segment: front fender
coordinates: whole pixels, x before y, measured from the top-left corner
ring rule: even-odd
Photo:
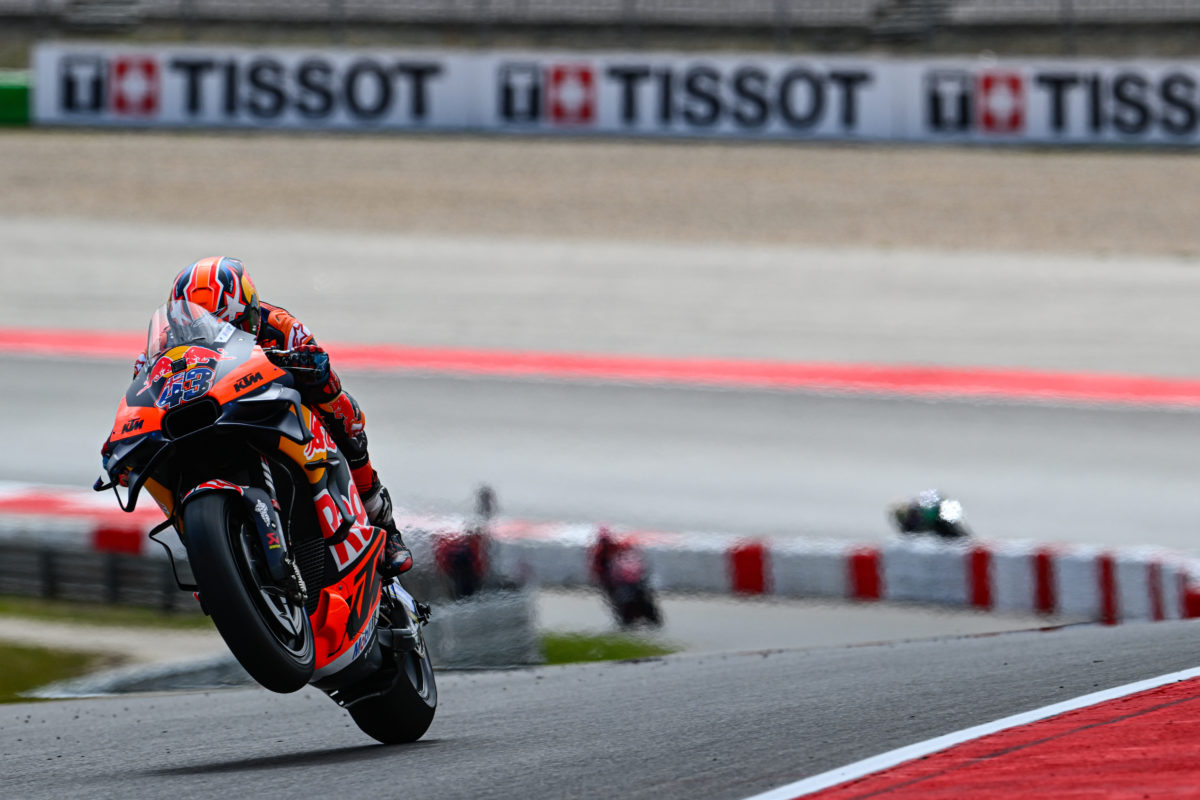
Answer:
[[[284,534],[274,499],[266,490],[257,487],[240,485],[221,479],[210,479],[199,484],[186,493],[179,505],[181,512],[189,501],[200,495],[217,491],[234,493],[238,495],[254,522],[266,559],[268,568],[273,578],[279,581],[285,581],[290,575],[290,560],[288,556],[287,538]]]

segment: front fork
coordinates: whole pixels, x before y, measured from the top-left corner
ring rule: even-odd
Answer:
[[[260,455],[265,490],[250,486],[244,489],[243,496],[252,513],[270,574],[286,590],[289,601],[303,608],[307,600],[307,589],[293,554],[290,550],[279,515],[280,507],[277,497],[269,461],[265,456]]]

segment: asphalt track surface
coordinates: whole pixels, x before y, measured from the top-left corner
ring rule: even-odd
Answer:
[[[1195,622],[1099,627],[857,647],[684,656],[642,662],[440,675],[442,707],[424,740],[398,749],[376,746],[353,727],[344,712],[312,690],[281,697],[259,690],[111,698],[0,707],[0,766],[5,796],[16,798],[175,798],[334,796],[437,798],[741,798],[907,744],[1098,690],[1194,666],[1200,658]]]
[[[877,541],[892,534],[883,514],[888,501],[933,486],[960,497],[977,532],[989,538],[1195,548],[1192,520],[1200,518],[1200,500],[1192,483],[1200,470],[1200,426],[1195,412],[826,396],[808,393],[613,385],[459,377],[349,374],[346,380],[368,413],[374,460],[402,503],[417,510],[468,513],[472,489],[483,480],[495,487],[505,515],[535,520],[601,522],[655,529]],[[0,372],[13,376],[23,388],[2,404],[9,447],[21,456],[0,464],[0,479],[87,486],[98,474],[98,451],[128,374],[125,363],[0,357]]]

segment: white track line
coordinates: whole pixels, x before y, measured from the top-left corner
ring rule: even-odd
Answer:
[[[1192,668],[1085,695],[906,746],[783,786],[751,797],[745,800],[795,800],[806,795],[875,773],[958,744],[1011,728],[1027,724],[1075,710],[1162,686],[1171,683],[1200,677],[1200,668]]]

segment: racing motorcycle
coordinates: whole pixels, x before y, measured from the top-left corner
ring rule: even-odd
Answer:
[[[642,621],[654,627],[662,626],[662,615],[650,586],[649,573],[645,557],[641,550],[629,540],[613,536],[606,528],[602,528],[597,543],[592,547],[591,557],[593,578],[599,585],[618,625],[624,628],[630,627]]]
[[[889,507],[889,515],[894,525],[901,534],[911,535],[931,533],[945,540],[962,540],[970,537],[972,533],[965,520],[962,504],[957,500],[943,497],[937,490],[928,490],[922,492],[911,500],[892,503]]]
[[[347,710],[362,731],[385,744],[412,742],[424,735],[436,712],[437,688],[421,629],[429,618],[429,608],[412,597],[396,579],[384,581],[377,570],[386,532],[370,525],[346,463],[319,417],[303,404],[291,373],[271,360],[287,361],[279,352],[263,350],[251,336],[187,301],[173,301],[156,310],[149,327],[147,360],[122,399],[104,451],[103,472],[94,489],[115,491],[121,509],[132,512],[144,488],[168,517],[149,536],[168,550],[180,590],[193,591],[237,660],[256,681],[269,690],[287,694],[311,683]]]
[[[641,554],[635,550],[627,550],[617,555],[610,566],[610,583],[606,589],[608,599],[618,623],[625,628],[642,621],[652,626],[659,627],[662,623],[661,614],[649,585],[645,561]]]

